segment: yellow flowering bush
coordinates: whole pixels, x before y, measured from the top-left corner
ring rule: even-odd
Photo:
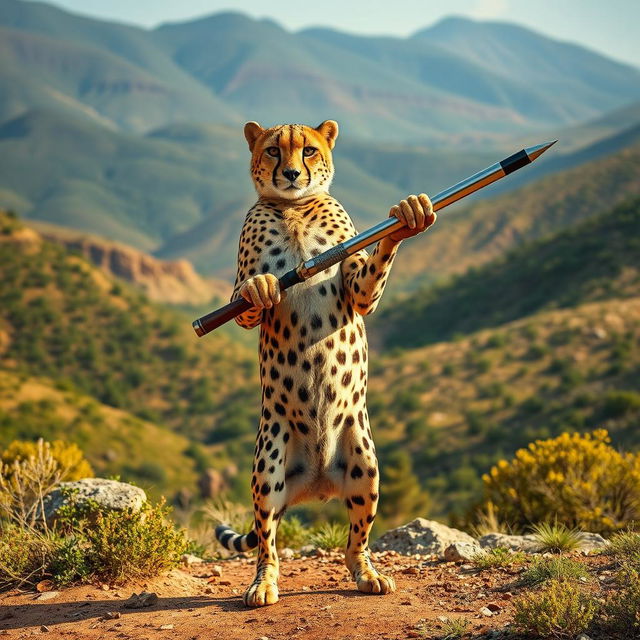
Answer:
[[[565,433],[553,439],[535,441],[526,448],[518,450],[511,461],[502,460],[483,476],[485,495],[484,507],[491,504],[500,519],[520,530],[534,523],[553,521],[584,530],[603,533],[609,533],[623,528],[632,522],[640,520],[640,455],[620,452],[611,447],[607,430],[599,429],[587,434]]]
[[[56,440],[50,443],[44,443],[52,459],[56,462],[61,474],[61,481],[72,481],[94,476],[90,463],[85,459],[82,450],[75,444]],[[39,443],[32,441],[14,440],[0,454],[0,460],[5,466],[8,476],[15,461],[21,462],[31,457],[37,457]]]

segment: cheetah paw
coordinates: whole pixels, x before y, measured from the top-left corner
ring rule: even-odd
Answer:
[[[394,579],[391,577],[380,574],[376,572],[365,572],[357,578],[357,586],[358,590],[365,593],[380,594],[387,594],[395,591],[396,587]]]
[[[245,605],[251,607],[259,607],[274,604],[278,602],[279,594],[277,585],[267,582],[258,582],[252,584],[246,591],[244,594],[243,599]]]

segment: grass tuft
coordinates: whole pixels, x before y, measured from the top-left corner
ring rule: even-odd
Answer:
[[[326,523],[313,530],[310,537],[310,543],[319,548],[329,550],[345,546],[347,541],[349,530],[348,525],[333,522],[330,523]]]
[[[581,532],[577,529],[571,529],[560,523],[553,523],[544,522],[532,526],[532,532],[536,540],[539,544],[543,552],[559,553],[571,551],[578,549],[582,543]]]
[[[515,552],[509,549],[500,547],[481,551],[472,557],[472,563],[478,568],[482,570],[511,566],[511,565],[524,562],[526,558],[525,554],[521,552]]]

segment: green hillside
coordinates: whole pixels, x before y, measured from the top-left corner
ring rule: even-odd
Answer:
[[[565,431],[586,431],[600,426],[609,429],[615,445],[630,451],[640,449],[640,297],[623,300],[612,299],[559,310],[541,312],[516,321],[451,341],[409,350],[395,349],[390,354],[371,357],[371,379],[368,403],[382,469],[400,450],[409,453],[408,471],[419,477],[422,488],[431,495],[432,515],[463,512],[481,492],[481,475],[500,459],[509,457],[535,439],[558,435]],[[386,492],[381,488],[382,504]]]
[[[548,176],[506,194],[444,211],[435,226],[425,236],[405,242],[396,259],[390,283],[395,290],[412,291],[452,275],[463,273],[472,267],[477,268],[528,241],[542,238],[598,214],[605,213],[621,202],[640,195],[640,143],[636,142],[624,150]],[[388,304],[392,298],[387,297],[383,304]]]
[[[483,328],[498,326],[543,310],[571,307],[593,301],[640,296],[640,197],[610,211],[588,219],[553,236],[529,243],[477,269],[472,269],[444,284],[416,292],[404,302],[388,306],[387,311],[376,317],[373,326],[383,333],[385,346],[415,347],[438,341],[446,341],[459,334],[468,334]]]
[[[253,433],[259,400],[256,363],[253,351],[233,342],[221,332],[200,341],[192,331],[190,317],[148,302],[141,294],[107,276],[82,258],[57,245],[53,245],[6,214],[0,216],[0,259],[3,275],[0,287],[0,366],[7,371],[29,376],[47,377],[69,389],[94,398],[101,403],[124,410],[143,419],[167,426],[196,440],[207,443],[218,442],[224,434],[235,431]]]

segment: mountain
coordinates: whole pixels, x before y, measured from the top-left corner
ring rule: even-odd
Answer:
[[[184,121],[230,125],[249,118],[268,124],[285,121],[316,123],[333,116],[352,136],[377,140],[468,145],[499,141],[508,135],[572,124],[640,99],[640,71],[577,46],[562,44],[520,27],[449,19],[409,38],[355,36],[328,29],[313,29],[292,33],[269,20],[256,20],[239,13],[225,12],[182,23],[166,24],[151,30],[79,16],[43,3],[0,0],[0,120],[13,118],[30,109],[55,108],[126,130],[143,132]],[[450,44],[469,40],[468,46]]]
[[[200,276],[187,260],[164,261],[126,245],[112,242],[101,237],[46,223],[31,222],[30,226],[40,233],[46,240],[62,245],[72,251],[78,252],[109,275],[129,283],[141,290],[152,301],[175,305],[211,305],[212,301],[229,300],[232,288],[228,282],[214,279],[206,279]]]
[[[624,200],[640,195],[640,141],[624,149],[567,170],[548,175],[523,187],[491,199],[479,200],[467,206],[461,206],[443,212],[435,226],[423,237],[406,242],[398,254],[390,282],[395,290],[412,291],[424,285],[436,282],[454,274],[461,274],[472,267],[479,267],[527,241],[537,239],[566,228],[599,212],[603,213]],[[528,167],[521,171],[526,172],[532,168]]]
[[[524,244],[504,256],[476,269],[472,269],[442,285],[416,292],[407,300],[389,307],[373,323],[384,335],[385,347],[415,347],[434,342],[450,340],[456,335],[469,334],[484,328],[493,327],[549,309],[572,307],[589,302],[640,296],[640,198],[636,198],[551,236]]]

